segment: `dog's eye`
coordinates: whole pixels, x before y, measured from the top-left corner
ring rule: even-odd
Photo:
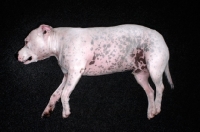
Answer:
[[[47,32],[46,29],[43,33],[44,34],[48,33]]]
[[[28,42],[29,41],[25,41],[25,45],[29,50]]]

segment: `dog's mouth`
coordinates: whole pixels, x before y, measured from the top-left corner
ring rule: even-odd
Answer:
[[[23,63],[26,64],[30,63],[31,59],[32,61],[32,56],[28,57],[28,59],[24,60]]]

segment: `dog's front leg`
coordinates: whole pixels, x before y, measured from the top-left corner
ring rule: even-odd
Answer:
[[[54,110],[56,103],[60,98],[61,96],[61,94],[65,85],[67,81],[67,74],[65,74],[63,78],[62,82],[59,86],[54,92],[51,96],[48,104],[42,114],[42,117],[49,117],[51,112]]]
[[[81,77],[82,73],[82,68],[77,68],[79,69],[73,69],[69,70],[67,79],[67,83],[66,83],[64,88],[62,92],[61,99],[63,107],[63,112],[62,114],[63,118],[67,118],[70,114],[69,98],[70,95],[73,90]]]

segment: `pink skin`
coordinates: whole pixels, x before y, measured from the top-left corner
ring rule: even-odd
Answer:
[[[157,31],[138,25],[124,25],[112,27],[90,28],[53,28],[47,25],[42,25],[30,33],[25,40],[25,46],[19,51],[18,60],[26,64],[47,58],[54,55],[56,57],[64,75],[63,81],[52,95],[48,104],[41,116],[50,116],[50,112],[54,110],[56,102],[61,98],[63,108],[63,112],[62,114],[63,118],[67,118],[70,114],[69,97],[82,75],[94,76],[99,75],[110,74],[116,72],[122,72],[127,70],[131,70],[137,81],[143,88],[147,94],[148,102],[147,116],[149,120],[162,111],[161,110],[162,93],[164,89],[164,86],[162,80],[163,71],[165,73],[172,88],[173,88],[173,84],[169,70],[168,64],[169,56],[169,51],[163,38]],[[150,75],[156,87],[156,97],[154,101],[154,91],[149,84],[148,79]]]

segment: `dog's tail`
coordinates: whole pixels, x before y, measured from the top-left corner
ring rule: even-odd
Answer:
[[[169,66],[168,63],[165,69],[165,74],[169,83],[170,84],[172,89],[174,88],[174,85],[170,74],[169,67]]]

